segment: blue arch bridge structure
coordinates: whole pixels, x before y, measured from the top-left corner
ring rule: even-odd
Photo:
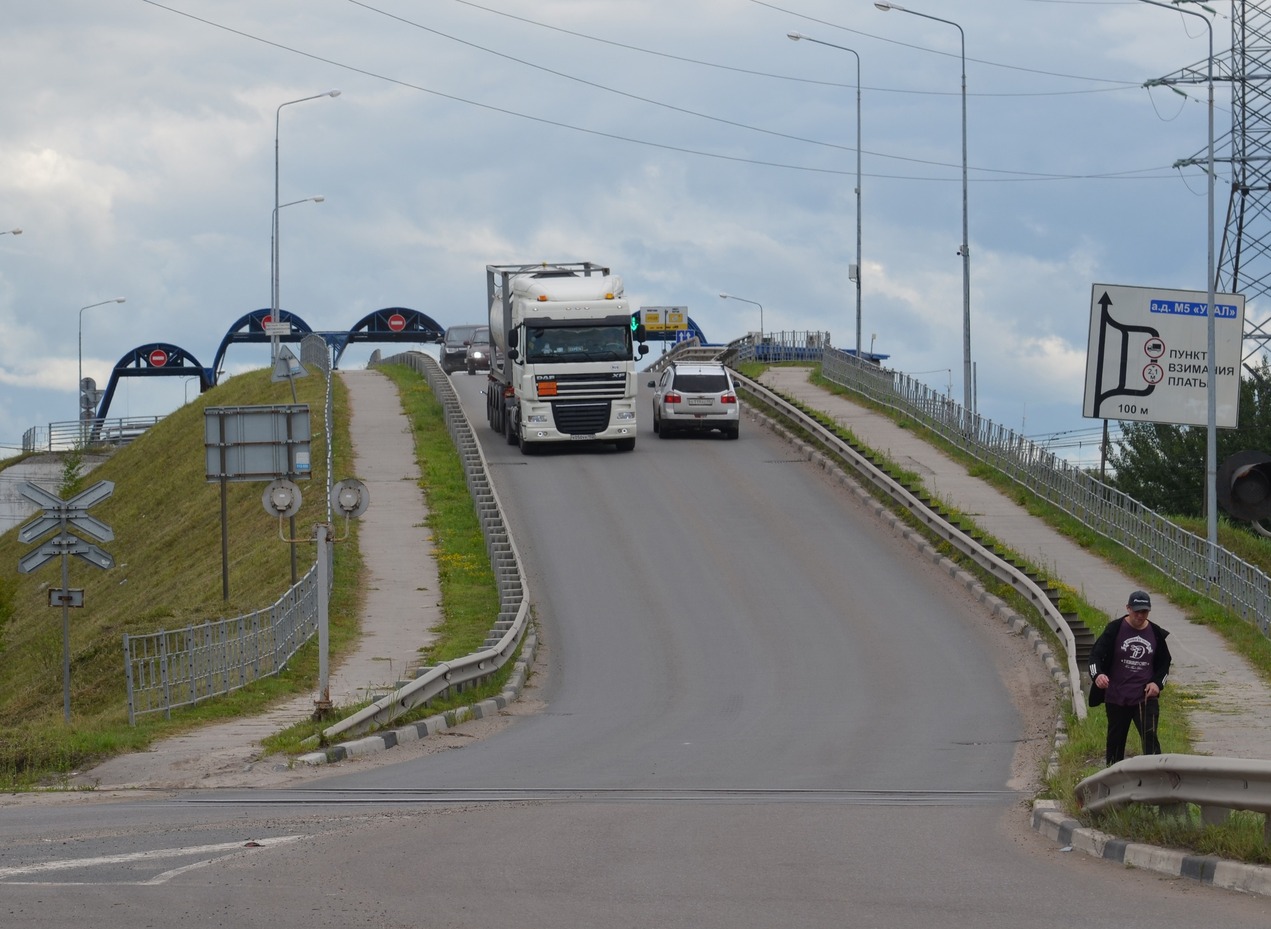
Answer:
[[[124,377],[199,377],[200,394],[217,385],[229,346],[243,343],[270,343],[274,337],[266,331],[266,324],[272,322],[272,310],[265,308],[246,313],[230,326],[217,349],[212,365],[206,368],[187,350],[171,343],[155,342],[139,346],[126,353],[114,366],[108,385],[101,394],[93,417],[99,421],[106,418],[120,379]],[[337,369],[342,354],[353,342],[428,343],[442,341],[445,329],[429,316],[416,310],[402,307],[388,307],[371,312],[346,331],[316,331],[298,315],[284,310],[278,311],[278,322],[290,323],[290,334],[277,337],[283,342],[298,342],[310,335],[320,336],[332,351],[332,367]]]

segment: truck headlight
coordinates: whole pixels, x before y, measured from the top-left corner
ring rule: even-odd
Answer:
[[[635,419],[636,415],[635,411],[618,411],[615,418],[619,421],[630,421]]]

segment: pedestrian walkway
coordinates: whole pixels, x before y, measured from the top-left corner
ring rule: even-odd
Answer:
[[[944,504],[964,514],[1007,547],[1079,593],[1087,602],[1110,615],[1122,615],[1129,592],[1144,586],[1061,535],[986,482],[968,474],[967,469],[886,416],[871,411],[809,382],[809,367],[773,367],[760,376],[761,384],[809,408],[825,412],[866,446],[885,455],[902,468],[919,474],[930,493]],[[1188,706],[1194,728],[1194,752],[1216,756],[1271,760],[1271,688],[1216,632],[1188,621],[1182,611],[1153,590],[1153,620],[1171,632],[1169,641],[1173,660],[1171,682],[1201,697]]]
[[[357,476],[367,486],[371,503],[359,521],[358,538],[365,569],[361,633],[353,652],[332,665],[329,675],[330,698],[336,706],[355,704],[388,690],[417,664],[419,649],[430,642],[441,617],[439,583],[411,429],[394,383],[377,370],[336,371],[347,387],[352,413],[350,427],[354,453],[353,474],[334,476],[336,480]],[[317,692],[284,702],[257,716],[213,724],[157,742],[147,751],[119,756],[73,778],[74,783],[100,787],[194,787],[241,782],[261,760],[261,740],[311,716]],[[326,490],[316,485],[306,493]]]

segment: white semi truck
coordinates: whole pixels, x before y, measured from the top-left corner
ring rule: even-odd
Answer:
[[[623,294],[622,278],[592,262],[486,266],[491,338],[494,346],[487,393],[487,411],[490,427],[529,455],[546,443],[611,441],[622,452],[634,449],[637,430],[636,354],[647,355],[644,330]]]

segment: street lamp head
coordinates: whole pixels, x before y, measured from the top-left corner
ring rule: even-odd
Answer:
[[[312,201],[316,203],[321,203],[325,201],[325,196],[319,195],[311,198]]]
[[[333,98],[341,95],[341,91],[337,89],[333,89],[325,93],[325,95]]]
[[[729,294],[721,292],[718,296],[723,299],[727,299],[731,296]]]
[[[791,32],[786,34],[788,38],[793,41],[797,41],[807,37],[797,32]]]
[[[15,229],[8,230],[4,233],[0,233],[0,234],[4,234],[21,235],[24,231],[20,228],[13,228]]]
[[[875,7],[881,11],[896,10],[905,11],[905,8],[897,4],[889,2],[875,2]]]

